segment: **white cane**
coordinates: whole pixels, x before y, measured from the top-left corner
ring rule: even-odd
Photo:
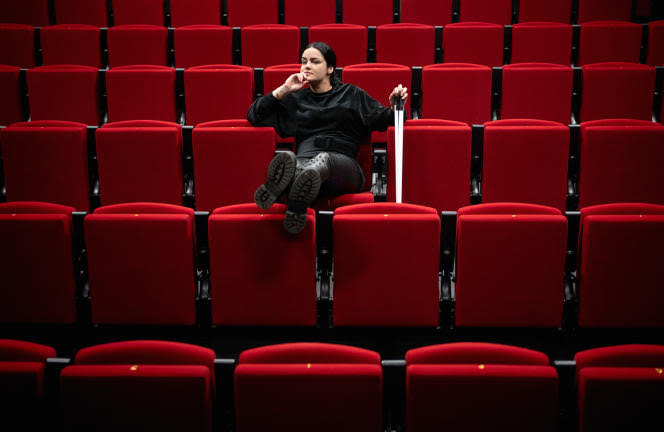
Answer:
[[[395,152],[394,156],[395,164],[396,198],[397,203],[402,203],[402,190],[403,168],[403,132],[404,110],[404,101],[402,97],[397,97],[395,101],[395,120],[394,125],[395,129]]]

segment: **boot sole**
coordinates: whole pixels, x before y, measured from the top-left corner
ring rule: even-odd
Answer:
[[[259,186],[254,195],[254,201],[261,209],[268,209],[279,197],[286,189],[295,173],[296,165],[296,158],[294,154],[286,151],[275,156],[268,166],[267,179],[263,185]]]
[[[319,174],[316,170],[310,169],[305,169],[297,178],[294,183],[289,194],[289,203],[294,202],[298,204],[297,207],[307,207],[315,200],[319,193],[321,185],[321,179]],[[293,211],[290,204],[286,213],[283,224],[286,231],[292,234],[296,234],[302,231],[306,224],[306,209],[304,213]]]

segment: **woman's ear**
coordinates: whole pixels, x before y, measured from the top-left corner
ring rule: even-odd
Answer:
[[[328,66],[328,75],[331,76],[333,75],[334,71],[334,67],[330,66]]]

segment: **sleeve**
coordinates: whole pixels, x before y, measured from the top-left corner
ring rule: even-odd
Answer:
[[[281,101],[275,98],[271,92],[256,99],[252,104],[247,113],[247,118],[250,123],[255,126],[267,126],[274,127],[278,135],[283,138],[295,135],[295,123],[293,114],[295,111],[295,102],[291,94]]]
[[[362,120],[365,126],[370,131],[385,131],[387,127],[394,124],[394,113],[391,108],[386,107],[372,97],[362,89],[358,88],[359,109]]]

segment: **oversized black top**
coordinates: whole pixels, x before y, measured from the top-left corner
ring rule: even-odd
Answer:
[[[323,93],[316,93],[307,87],[290,94],[280,101],[273,96],[271,92],[255,100],[248,112],[247,117],[254,126],[272,126],[281,137],[295,136],[297,155],[303,157],[311,157],[321,151],[334,151],[356,158],[361,141],[372,131],[377,130],[383,131],[394,122],[393,111],[379,103],[360,88],[351,84],[340,84]]]

